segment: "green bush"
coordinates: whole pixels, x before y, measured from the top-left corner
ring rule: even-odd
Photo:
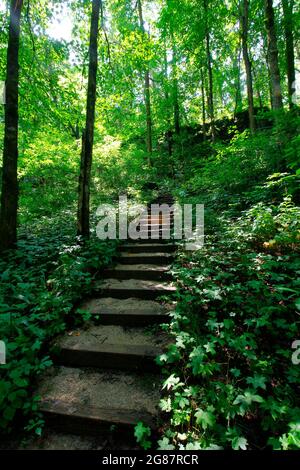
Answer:
[[[32,388],[38,375],[52,364],[49,354],[49,340],[66,330],[67,326],[80,322],[85,318],[83,313],[74,311],[74,304],[90,292],[93,279],[97,271],[110,264],[115,252],[116,246],[114,242],[104,242],[94,239],[83,246],[73,241],[74,236],[60,223],[60,232],[55,230],[43,236],[31,235],[20,239],[17,250],[8,254],[7,258],[0,260],[0,337],[7,345],[7,364],[1,365],[0,394],[0,433],[7,433],[13,430],[17,424],[22,425],[27,430],[41,434],[42,418],[38,411],[38,397],[32,398]]]
[[[165,395],[161,401],[161,408],[169,417],[169,425],[165,427],[164,436],[159,442],[159,449],[217,449],[221,448],[244,449],[291,449],[300,448],[300,403],[297,389],[300,378],[300,367],[292,363],[292,344],[298,338],[299,324],[299,275],[300,264],[298,254],[293,250],[294,228],[299,222],[299,210],[287,199],[277,210],[274,217],[271,208],[260,205],[249,211],[245,217],[235,222],[227,220],[227,230],[223,220],[223,233],[217,236],[208,237],[204,249],[193,254],[181,253],[173,270],[178,285],[178,304],[170,327],[165,327],[174,337],[175,343],[158,359],[167,377],[164,384]],[[288,253],[276,252],[272,254],[257,243],[271,236],[279,237],[280,243],[289,245]]]

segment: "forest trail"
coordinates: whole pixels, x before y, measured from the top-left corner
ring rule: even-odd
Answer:
[[[161,379],[155,359],[170,341],[157,325],[168,321],[168,312],[175,308],[171,298],[176,289],[172,284],[169,269],[174,256],[175,245],[160,237],[164,228],[162,220],[149,219],[149,229],[159,224],[160,239],[134,241],[121,245],[118,263],[104,272],[104,280],[95,282],[94,297],[84,302],[81,308],[91,313],[93,320],[80,330],[72,331],[57,340],[58,352],[55,366],[43,378],[40,382],[37,393],[41,397],[40,408],[46,420],[46,436],[38,443],[38,448],[71,448],[75,449],[88,448],[104,449],[119,448],[130,448],[135,445],[133,437],[134,425],[141,421],[155,430],[158,426]],[[161,296],[168,296],[171,303],[158,301]]]

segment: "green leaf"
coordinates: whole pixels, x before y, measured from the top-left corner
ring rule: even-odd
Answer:
[[[162,438],[164,439],[158,441],[158,450],[174,450],[175,448],[175,446],[171,444],[170,443],[169,439],[166,437]]]
[[[180,384],[180,378],[175,376],[175,374],[173,374],[164,382],[163,387],[164,390],[165,388],[168,390],[173,389]]]
[[[255,373],[254,377],[248,377],[246,380],[246,382],[250,385],[252,385],[254,389],[260,388],[264,390],[266,389],[266,381],[267,381],[266,377],[256,374]]]
[[[232,441],[232,448],[235,450],[240,450],[238,449],[247,450],[247,445],[248,443],[246,438],[242,437],[235,437]]]
[[[195,414],[197,424],[201,425],[201,426],[205,431],[208,427],[212,427],[215,425],[216,421],[216,419],[213,413],[209,411],[205,411],[199,408]]]
[[[146,450],[150,448],[151,448],[151,441],[148,439],[151,435],[151,431],[150,427],[146,426],[141,422],[138,422],[135,428],[134,434],[138,443]]]

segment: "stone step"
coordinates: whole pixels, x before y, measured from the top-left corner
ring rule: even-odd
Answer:
[[[157,251],[162,250],[163,250],[163,245],[172,243],[172,238],[170,241],[170,238],[166,239],[162,238],[162,235],[158,238],[151,238],[151,233],[147,234],[147,238],[141,238],[137,240],[136,240],[129,238],[126,240],[126,244],[130,245],[135,244],[155,244],[157,247]]]
[[[12,450],[57,450],[55,451],[63,450],[67,451],[74,450],[79,450],[84,451],[88,450],[93,451],[108,451],[110,452],[114,450],[119,451],[136,451],[141,449],[136,442],[132,429],[129,428],[127,433],[121,433],[113,427],[109,430],[105,429],[101,432],[87,435],[57,432],[53,429],[47,429],[47,426],[43,431],[43,435],[37,438],[33,436],[24,440]]]
[[[130,253],[122,252],[119,258],[119,262],[123,264],[141,264],[139,263],[146,264],[167,265],[171,263],[174,259],[174,254],[167,254],[163,252],[149,253],[145,252],[139,253]]]
[[[140,235],[141,239],[136,240],[132,240],[131,243],[135,242],[136,243],[140,243],[151,244],[155,243],[155,241],[163,243],[172,244],[174,239],[173,240],[173,236],[172,231],[154,232],[151,231],[147,232],[140,232]],[[163,251],[163,246],[161,246],[161,250]],[[160,252],[160,249],[156,250]]]
[[[125,299],[131,297],[139,298],[147,300],[153,300],[163,296],[167,296],[175,293],[177,288],[169,283],[156,281],[132,279],[121,280],[115,279],[107,279],[103,281],[96,282],[94,286],[94,291],[106,297],[113,297],[121,299]]]
[[[163,304],[155,301],[143,300],[135,298],[121,299],[109,298],[98,298],[90,300],[81,305],[81,310],[85,311],[91,314],[93,318],[97,319],[99,316],[99,323],[107,325],[144,326],[159,323],[165,323],[169,321],[169,313],[175,309],[175,303]]]
[[[165,215],[163,216],[158,216],[149,214],[148,217],[146,216],[139,218],[140,222],[157,223],[161,224],[162,223],[168,223],[174,219],[174,216],[172,212],[170,215],[170,216]]]
[[[153,280],[158,281],[160,280],[167,281],[172,279],[172,276],[169,272],[171,266],[164,266],[149,264],[137,264],[129,265],[123,264],[119,264],[112,268],[108,269],[103,272],[104,278],[112,278],[119,279],[123,280],[128,279]]]
[[[174,225],[171,221],[171,223],[158,223],[152,222],[154,223],[149,223],[141,224],[140,226],[140,230],[142,231],[153,230],[161,231],[165,231],[169,229],[172,229]]]
[[[88,328],[69,332],[68,334],[56,341],[55,345],[58,352],[56,362],[65,366],[76,367],[90,367],[108,369],[152,371],[158,369],[154,359],[163,352],[164,347],[170,342],[165,334],[152,334],[140,328],[127,328],[120,326],[111,326],[95,325]]]
[[[152,244],[150,239],[149,243],[145,244],[136,243],[121,245],[119,250],[132,253],[139,253],[143,252],[152,253],[156,253],[158,248],[157,249],[157,244]],[[176,249],[176,245],[172,243],[165,243],[163,246],[163,252],[166,253],[173,253]]]
[[[159,392],[160,386],[158,377],[152,374],[139,375],[135,373],[129,373],[113,371],[101,371],[93,369],[85,369],[65,367],[53,367],[42,377],[36,393],[40,398],[39,410],[44,414],[47,425],[53,428],[64,432],[79,433],[85,435],[94,434],[104,429],[108,429],[112,426],[118,426],[119,430],[134,426],[140,420],[149,426],[155,427],[158,414],[157,406],[159,402]]]
[[[25,439],[17,450],[38,450],[42,451],[47,450],[54,450],[58,451],[62,450],[66,451],[75,450],[87,451],[88,450],[92,451],[117,450],[136,450],[137,446],[130,445],[130,441],[124,441],[124,434],[120,435],[113,432],[106,433],[108,432],[97,433],[97,435],[82,435],[58,432],[53,431],[55,430],[44,429],[42,437]]]

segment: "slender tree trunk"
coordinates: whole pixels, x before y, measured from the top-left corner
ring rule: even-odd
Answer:
[[[243,55],[246,73],[247,91],[248,102],[249,124],[252,135],[255,131],[255,122],[254,107],[253,88],[252,69],[252,65],[249,57],[248,44],[249,15],[249,0],[242,0],[241,5],[241,29],[242,45]]]
[[[206,141],[206,118],[205,99],[205,79],[204,74],[202,66],[200,70],[201,78],[201,90],[202,108],[202,124],[203,140]]]
[[[284,16],[284,25],[286,45],[286,64],[287,68],[288,88],[288,96],[290,110],[294,107],[293,98],[296,90],[296,82],[295,61],[294,46],[293,23],[293,14],[294,0],[282,0],[282,4]]]
[[[281,86],[280,81],[280,73],[278,61],[278,55],[277,38],[276,31],[275,18],[273,6],[273,0],[264,0],[265,6],[265,21],[267,34],[268,46],[268,59],[270,74],[271,85],[272,101],[272,108],[275,110],[281,109],[283,105],[282,98]]]
[[[19,72],[19,51],[20,29],[20,20],[23,3],[23,0],[11,0],[10,5],[10,17],[8,41],[7,58],[6,89],[5,122],[3,160],[2,187],[1,202],[0,225],[0,251],[14,247],[17,240],[17,220],[18,198],[18,179],[17,175],[18,157],[18,94]]]
[[[268,56],[268,40],[265,34],[262,34],[263,53],[265,60],[266,64],[266,68],[268,77],[267,86],[268,84],[269,100],[271,110],[272,108],[272,93],[271,76],[269,63]]]
[[[169,157],[171,157],[173,152],[173,137],[171,127],[170,107],[169,106],[170,99],[168,87],[168,68],[167,49],[166,44],[164,44],[164,68],[163,72],[165,79],[166,84],[165,91],[165,96],[167,115],[167,121],[168,127],[166,135],[168,147],[168,153]]]
[[[177,79],[175,79],[174,84],[174,91],[173,89],[174,97],[174,123],[175,133],[176,135],[180,135],[180,113],[178,97],[178,84]]]
[[[241,111],[242,106],[242,102],[241,81],[241,43],[240,43],[237,50],[237,58],[235,61],[236,68],[237,72],[236,83],[236,93],[235,102],[234,117],[236,117],[237,112]]]
[[[148,68],[145,72],[144,81],[144,94],[145,98],[146,116],[146,126],[147,130],[146,137],[146,143],[148,155],[149,166],[152,166],[152,161],[151,157],[153,149],[152,128],[152,121],[151,104],[150,81],[150,73]],[[142,32],[145,33],[145,30],[143,16],[142,4],[141,0],[137,0],[137,4],[139,16],[140,26]]]
[[[254,82],[255,86],[255,88],[260,109],[264,108],[263,107],[263,104],[261,92],[259,86],[257,82],[257,76],[254,66],[252,69]]]
[[[97,47],[98,38],[99,20],[101,4],[101,0],[93,0],[92,7],[91,25],[90,32],[89,57],[88,89],[87,94],[86,119],[85,129],[83,133],[80,171],[79,184],[78,213],[77,228],[78,234],[88,239],[90,232],[90,182],[92,162],[94,135],[95,112],[96,98],[96,88],[98,57],[98,45]]]
[[[207,59],[208,77],[209,83],[208,104],[208,108],[210,120],[212,142],[216,141],[215,140],[215,128],[214,105],[214,99],[213,80],[212,63],[210,45],[210,36],[208,22],[208,0],[203,0],[205,19],[205,31],[206,53]]]
[[[180,135],[180,113],[178,95],[178,88],[177,67],[177,54],[176,47],[175,43],[173,39],[173,33],[172,35],[172,41],[173,57],[172,64],[173,86],[173,93],[174,115],[174,125],[175,133],[176,135]]]
[[[151,155],[153,150],[152,137],[152,121],[151,106],[150,85],[150,76],[149,71],[148,69],[145,73],[145,94],[146,114],[147,134],[146,143],[147,147],[147,151],[149,155],[149,162],[150,166],[152,164],[151,159]]]

